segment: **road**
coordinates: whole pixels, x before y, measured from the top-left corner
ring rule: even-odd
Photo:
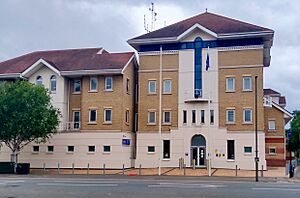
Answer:
[[[138,198],[150,198],[170,197],[174,198],[181,197],[195,198],[208,197],[220,197],[224,198],[228,197],[262,197],[266,198],[285,197],[299,197],[300,193],[300,183],[296,182],[262,182],[227,180],[228,181],[218,178],[214,179],[202,178],[157,177],[114,177],[106,176],[98,177],[76,176],[71,177],[63,176],[41,176],[43,177],[21,176],[6,177],[0,175],[0,198],[45,198],[92,197]]]

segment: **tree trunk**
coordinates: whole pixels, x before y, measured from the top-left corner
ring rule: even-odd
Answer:
[[[18,160],[18,151],[13,151],[13,153],[11,155],[11,162],[15,163],[14,164],[14,173],[16,173],[16,171]]]

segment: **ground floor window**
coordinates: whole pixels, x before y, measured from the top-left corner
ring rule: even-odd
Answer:
[[[33,154],[34,153],[38,153],[40,151],[39,146],[33,146],[32,149]]]
[[[48,146],[47,149],[48,154],[49,153],[53,153],[54,151],[54,146]]]
[[[67,146],[67,152],[72,153],[73,153],[75,149],[74,146]]]
[[[227,140],[227,159],[232,160],[236,159],[235,158],[235,151],[234,140]]]
[[[112,152],[111,151],[111,146],[106,145],[104,146],[103,147],[103,152],[108,153]]]
[[[88,152],[90,153],[94,153],[96,149],[95,146],[88,146]]]
[[[155,151],[155,146],[148,146],[148,153],[154,153]]]
[[[170,159],[170,140],[163,140],[163,158],[166,159]]]
[[[244,153],[247,154],[251,154],[252,152],[252,147],[248,146],[245,146],[244,149]]]
[[[276,153],[276,147],[270,147],[269,150],[269,154],[272,155],[276,155],[277,151]]]

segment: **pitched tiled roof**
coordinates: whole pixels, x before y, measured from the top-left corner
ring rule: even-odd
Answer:
[[[90,70],[109,69],[122,69],[134,54],[134,52],[116,53],[109,53],[101,48],[87,48],[85,49],[72,49],[62,50],[40,51],[34,52],[21,56],[5,61],[0,63],[0,74],[18,73],[22,73],[24,71],[40,59],[44,60],[60,71]],[[98,53],[101,51],[102,49],[102,53]]]
[[[264,95],[280,95],[280,93],[272,89],[264,89]]]
[[[173,37],[177,37],[183,33],[191,27],[197,23],[211,31],[217,34],[224,34],[243,33],[260,32],[265,31],[269,31],[273,32],[273,30],[255,25],[237,20],[230,18],[207,12],[200,14],[182,21],[176,23],[168,26],[132,39],[130,40],[139,39],[151,39],[156,38]]]

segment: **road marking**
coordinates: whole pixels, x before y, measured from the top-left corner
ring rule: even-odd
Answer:
[[[286,188],[252,188],[252,190],[273,190],[288,191],[300,191],[300,189]]]
[[[204,184],[199,184],[183,183],[158,183],[160,184],[148,185],[149,188],[212,188],[225,187],[224,185],[220,185]]]
[[[116,187],[119,185],[117,184],[100,184],[90,183],[92,184],[84,183],[38,183],[35,185],[42,186],[54,186],[71,187]]]
[[[69,180],[65,180],[61,181],[54,181],[54,183],[72,183],[77,184],[75,183],[92,184],[126,184],[129,182],[127,181],[109,181],[93,180],[92,181],[86,180],[81,180],[83,181],[77,180],[73,180],[75,181]]]

